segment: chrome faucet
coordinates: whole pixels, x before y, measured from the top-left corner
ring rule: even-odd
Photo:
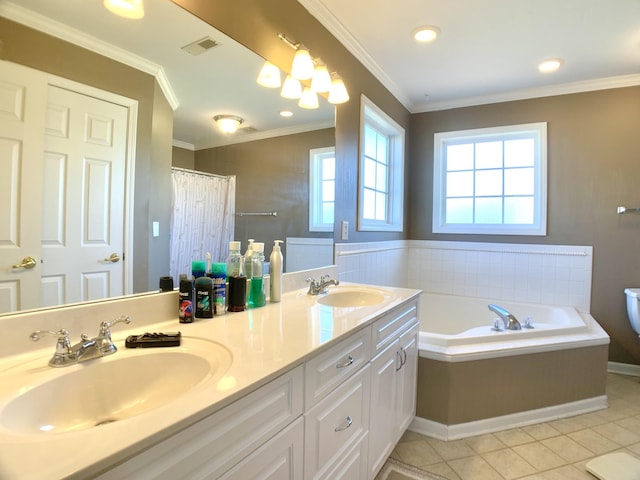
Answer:
[[[105,321],[101,322],[99,333],[95,338],[91,339],[85,334],[81,335],[81,341],[71,347],[69,337],[69,333],[66,329],[61,329],[57,332],[44,330],[38,330],[33,332],[30,336],[31,341],[37,341],[44,335],[57,336],[56,351],[48,363],[52,367],[64,367],[96,358],[106,356],[114,353],[118,350],[111,338],[110,328],[117,323],[122,323],[129,324],[131,320],[129,316],[123,315],[109,322]]]
[[[317,295],[327,293],[328,287],[331,285],[339,286],[339,281],[337,280],[329,279],[330,275],[322,275],[319,283],[314,279],[308,277],[306,281],[309,283],[309,289],[307,293],[309,295]]]
[[[504,324],[504,328],[508,330],[521,330],[521,325],[514,315],[505,309],[497,305],[493,304],[489,304],[488,308],[499,316],[502,320]]]

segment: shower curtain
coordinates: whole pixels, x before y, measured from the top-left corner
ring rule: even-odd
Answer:
[[[191,260],[205,260],[205,252],[211,252],[213,262],[224,262],[228,254],[228,242],[233,240],[235,211],[235,176],[224,177],[172,167],[172,196],[170,272],[177,287],[180,273],[191,275]]]

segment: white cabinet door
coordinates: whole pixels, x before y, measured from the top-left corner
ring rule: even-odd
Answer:
[[[304,423],[303,418],[299,418],[245,459],[221,477],[211,476],[210,479],[218,478],[225,480],[300,480],[303,474],[304,434]]]
[[[369,463],[370,469],[369,478],[373,478],[383,465],[395,444],[395,440],[397,412],[397,398],[398,378],[397,371],[400,365],[399,348],[399,341],[397,340],[388,346],[371,361],[371,403],[369,433]]]
[[[402,366],[398,371],[398,418],[396,423],[398,428],[396,435],[396,443],[407,428],[415,416],[417,388],[418,343],[419,325],[417,324],[400,337],[400,355],[402,362]]]

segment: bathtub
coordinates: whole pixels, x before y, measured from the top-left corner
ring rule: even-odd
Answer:
[[[606,383],[609,337],[591,315],[579,312],[573,307],[543,305],[425,293],[421,297],[419,307],[418,374],[416,416],[409,429],[432,437],[449,440],[561,418],[607,408]],[[493,331],[492,326],[497,315],[487,308],[490,302],[509,310],[522,324],[527,317],[531,317],[532,329]]]
[[[609,337],[590,315],[582,314],[572,307],[535,304],[427,293],[421,295],[419,319],[420,325],[419,348],[421,357],[453,362],[534,353],[583,346],[609,344]],[[524,325],[525,319],[529,319],[533,328],[496,331],[493,327],[497,315],[488,309],[490,302],[508,310]],[[503,326],[501,319],[498,325]]]

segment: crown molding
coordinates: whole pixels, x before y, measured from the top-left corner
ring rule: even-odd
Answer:
[[[419,105],[412,109],[410,113],[421,113],[489,104],[506,102],[578,93],[601,90],[630,87],[640,85],[640,74],[624,75],[562,84],[535,88],[517,90],[491,95],[470,97]]]
[[[198,145],[194,148],[198,150],[254,141],[283,136],[296,134],[328,128],[335,128],[333,120],[328,122],[320,122],[277,129],[270,130],[261,132],[243,133],[241,128],[232,136],[227,137],[221,141],[213,141],[205,145]]]
[[[409,98],[402,90],[386,73],[336,17],[332,14],[320,0],[297,0],[301,5],[325,27],[359,62],[364,65],[374,77],[406,108],[411,111],[411,102]]]
[[[172,146],[175,147],[187,150],[194,151],[195,151],[195,145],[190,143],[175,139],[173,139],[172,142]]]
[[[180,104],[162,66],[77,30],[33,11],[9,2],[2,2],[0,6],[0,15],[11,20],[86,49],[126,65],[155,77],[167,100],[174,112]]]

